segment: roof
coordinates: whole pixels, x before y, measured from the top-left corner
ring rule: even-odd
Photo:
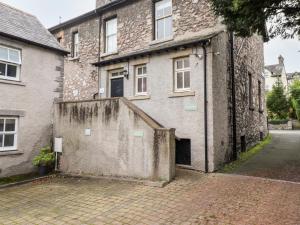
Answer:
[[[67,53],[59,44],[55,38],[40,22],[36,17],[32,15],[0,2],[0,35],[6,37],[14,39],[31,44],[35,45],[67,54]]]
[[[281,75],[282,75],[282,74],[284,67],[284,66],[280,64],[275,64],[277,65],[271,65],[265,66],[265,70],[266,69],[272,73],[272,75],[276,76]]]
[[[163,51],[167,51],[174,50],[194,45],[201,43],[205,43],[209,41],[212,38],[224,31],[217,31],[203,36],[199,36],[192,39],[184,40],[165,44],[153,47],[139,51],[136,51],[127,55],[117,56],[110,59],[104,60],[94,63],[92,64],[98,67],[108,65],[113,63],[122,62],[126,61],[132,58],[141,57],[146,56],[150,54],[159,53]]]
[[[114,0],[94,10],[88,12],[79,16],[69,20],[57,25],[50,28],[49,29],[50,32],[55,32],[55,31],[77,23],[87,20],[96,16],[106,11],[116,7],[124,3],[132,3],[132,1],[124,0]]]

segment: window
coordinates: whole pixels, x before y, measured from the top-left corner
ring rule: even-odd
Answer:
[[[19,76],[21,63],[21,55],[20,50],[10,48],[2,46],[0,46],[0,77],[1,79],[14,80],[19,80]]]
[[[146,65],[136,66],[136,82],[135,80],[136,88],[136,95],[147,95],[147,69]]]
[[[116,18],[106,21],[105,43],[105,52],[108,53],[116,52],[117,50],[117,18]]]
[[[73,35],[72,40],[73,38],[72,47],[72,57],[75,58],[79,57],[79,34],[78,32],[74,32]]]
[[[253,95],[252,80],[252,74],[250,73],[248,73],[248,90],[249,104],[249,108],[252,109],[253,109]]]
[[[155,39],[157,40],[161,40],[169,38],[171,38],[173,34],[172,26],[173,28],[172,13],[172,0],[163,0],[155,3]]]
[[[190,62],[189,58],[182,58],[180,59],[176,59],[174,65],[175,63],[175,91],[189,91],[190,89]]]
[[[261,81],[258,81],[258,95],[259,107],[259,111],[262,112],[263,111],[262,100],[262,86]]]
[[[13,118],[7,117],[8,118],[2,117],[0,117],[0,152],[3,151],[8,151],[17,150],[17,124],[18,120],[17,118]]]

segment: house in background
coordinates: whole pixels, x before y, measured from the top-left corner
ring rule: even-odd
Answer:
[[[285,68],[284,62],[284,58],[281,54],[278,58],[278,64],[270,65],[265,66],[265,70],[264,74],[265,78],[265,89],[267,92],[272,90],[273,85],[277,82],[280,81],[281,81],[284,86],[285,90],[288,91],[289,80],[288,75]]]
[[[289,86],[296,80],[300,80],[300,72],[295,72],[293,73],[287,73],[288,86]]]
[[[52,121],[53,103],[55,99],[62,97],[63,59],[66,53],[56,40],[42,25],[35,16],[29,14],[2,3],[0,3],[0,113],[0,177],[4,177],[19,174],[25,174],[33,171],[32,160],[42,147],[50,144],[52,132]]]
[[[215,171],[225,163],[235,158],[237,151],[244,151],[260,141],[267,133],[266,116],[264,110],[264,91],[265,81],[262,75],[264,67],[263,48],[264,39],[260,35],[245,39],[232,36],[213,13],[209,1],[179,0],[163,0],[159,1],[141,0],[134,1],[116,0],[112,1],[97,0],[97,9],[49,29],[64,48],[72,53],[65,60],[64,101],[103,99],[118,97],[125,97],[164,127],[176,128],[176,163],[189,168],[204,171]],[[116,149],[111,146],[97,146],[99,157],[89,153],[88,147],[93,141],[88,142],[77,139],[72,141],[76,146],[77,154],[68,153],[71,159],[64,158],[63,162],[70,172],[79,171],[86,173],[109,160],[110,152],[123,152],[124,143],[120,143]],[[79,161],[77,152],[85,152],[84,157],[90,157],[88,168],[78,168],[74,162]],[[127,162],[120,159],[116,168],[130,168]],[[71,141],[72,133],[64,133],[63,137]],[[119,134],[123,141],[131,134]],[[102,175],[100,168],[97,172]]]

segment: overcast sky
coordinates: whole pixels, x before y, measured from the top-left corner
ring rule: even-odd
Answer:
[[[94,9],[96,0],[0,0],[0,2],[6,3],[13,6],[17,8],[33,14],[38,17],[43,24],[48,28],[55,25],[59,23],[60,19],[58,18],[62,17],[62,22],[77,16]],[[288,72],[300,71],[300,41],[296,40],[285,40],[277,39],[271,41],[265,45],[265,62],[267,65],[272,64],[276,64],[278,61],[277,57],[281,54],[284,55],[286,68]]]

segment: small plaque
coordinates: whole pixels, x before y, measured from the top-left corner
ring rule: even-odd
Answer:
[[[104,94],[105,93],[105,89],[104,88],[100,88],[99,92],[100,94]]]
[[[91,136],[91,129],[85,129],[85,136]]]
[[[135,131],[134,134],[135,137],[143,137],[144,136],[144,132],[142,131]]]
[[[190,105],[185,105],[185,108],[184,106],[185,111],[197,111],[198,109],[197,105],[195,104],[188,104]]]

